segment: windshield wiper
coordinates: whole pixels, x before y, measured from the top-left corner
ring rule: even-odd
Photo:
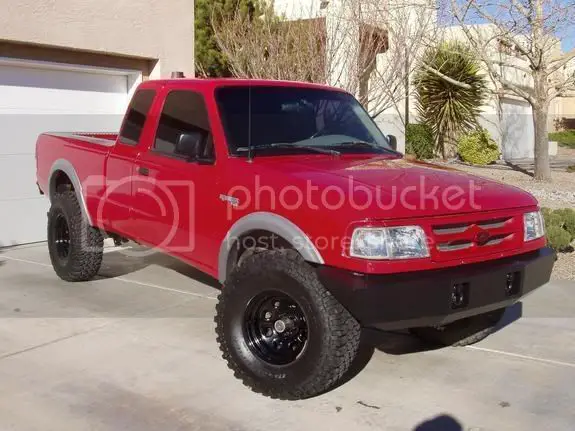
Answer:
[[[341,154],[339,151],[312,146],[284,143],[271,143],[273,144],[266,145],[252,146],[251,148],[252,150],[256,150],[272,148],[289,149],[293,148],[306,150],[313,151],[318,153],[332,155],[337,156]],[[236,149],[236,153],[248,152],[250,149],[249,147],[240,147]]]
[[[392,150],[385,147],[383,147],[377,144],[364,141],[350,141],[346,142],[343,142],[335,144],[332,145],[335,147],[361,147],[359,146],[367,147],[365,146],[375,149],[390,153],[396,153],[396,152]]]

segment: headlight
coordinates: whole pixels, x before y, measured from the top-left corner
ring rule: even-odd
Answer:
[[[354,257],[366,259],[398,259],[423,258],[429,256],[429,251],[427,246],[425,233],[421,227],[417,226],[402,226],[400,227],[376,228],[358,228],[353,232],[350,254]]]
[[[529,241],[537,239],[543,237],[545,234],[545,230],[544,221],[540,211],[524,213],[524,241]]]

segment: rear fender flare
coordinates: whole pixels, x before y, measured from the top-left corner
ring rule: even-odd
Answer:
[[[56,191],[56,173],[60,171],[64,172],[68,177],[72,183],[74,190],[83,213],[87,220],[90,226],[92,226],[92,221],[88,211],[81,182],[75,169],[69,161],[65,159],[58,159],[53,164],[50,171],[49,182],[49,193],[48,195],[51,201]]]

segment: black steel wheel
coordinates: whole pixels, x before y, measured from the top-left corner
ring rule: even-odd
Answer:
[[[277,291],[269,291],[257,295],[249,302],[245,315],[244,330],[248,345],[254,354],[270,364],[277,365],[285,365],[295,361],[305,348],[307,342],[308,330],[306,318],[302,309],[294,300],[284,293]]]
[[[58,258],[62,261],[66,261],[68,259],[70,252],[70,236],[69,227],[67,221],[65,217],[62,213],[59,213],[51,227],[53,231],[53,236],[55,244],[56,254]]]
[[[359,352],[360,340],[360,325],[320,282],[314,269],[294,250],[275,250],[259,252],[248,257],[232,271],[219,296],[215,318],[217,339],[224,358],[236,377],[254,391],[274,398],[285,399],[301,399],[319,395],[341,384]]]

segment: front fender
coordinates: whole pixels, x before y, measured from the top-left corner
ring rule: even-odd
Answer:
[[[295,224],[286,218],[276,214],[267,212],[257,212],[248,215],[236,221],[227,234],[220,248],[218,263],[218,278],[221,283],[224,283],[227,277],[227,273],[228,257],[237,240],[244,235],[252,231],[259,230],[265,230],[277,235],[289,242],[295,250],[297,250],[306,261],[318,264],[324,264],[323,258],[309,237]]]

